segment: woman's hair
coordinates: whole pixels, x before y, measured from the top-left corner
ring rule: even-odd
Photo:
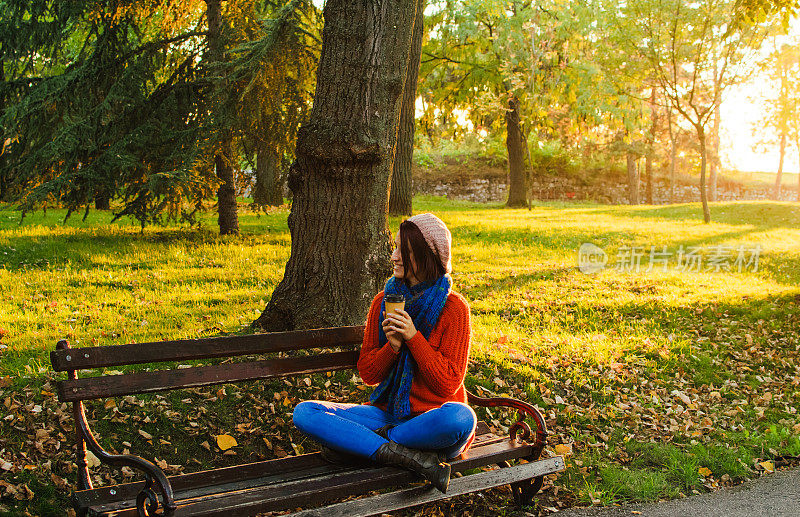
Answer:
[[[400,248],[404,271],[404,281],[410,288],[408,277],[413,276],[421,282],[436,280],[447,272],[441,260],[429,246],[418,226],[412,221],[404,220],[399,226],[400,242]],[[414,270],[409,256],[412,252],[419,270]]]

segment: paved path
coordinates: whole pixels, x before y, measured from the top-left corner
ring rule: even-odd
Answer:
[[[568,510],[554,514],[558,517],[618,517],[636,515],[647,517],[693,517],[800,517],[800,469],[776,472],[731,488],[726,488],[713,492],[665,502],[646,504],[633,504],[620,507],[589,508]]]

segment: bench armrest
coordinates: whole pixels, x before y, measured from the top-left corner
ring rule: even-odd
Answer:
[[[102,447],[92,432],[87,419],[84,406],[82,401],[75,401],[73,405],[73,414],[76,426],[77,443],[78,484],[80,489],[93,489],[89,475],[86,457],[86,449],[90,450],[101,462],[116,467],[128,466],[144,472],[146,479],[144,489],[137,495],[137,508],[139,515],[145,515],[152,516],[159,515],[167,517],[173,514],[177,507],[174,501],[174,493],[170,482],[162,469],[153,463],[141,457],[129,454],[119,455],[110,453]],[[61,340],[57,345],[58,350],[69,350],[70,346],[66,340]],[[67,370],[68,379],[77,380],[76,370]],[[159,500],[154,487],[162,494],[163,505],[159,505]],[[159,514],[159,506],[163,507]]]
[[[533,457],[537,460],[546,443],[547,433],[546,424],[542,415],[532,404],[508,397],[480,397],[467,390],[468,402],[473,405],[484,407],[494,407],[503,406],[512,408],[517,410],[517,421],[509,427],[509,433],[511,440],[517,440],[517,431],[522,431],[519,441],[530,441],[532,437],[531,429],[525,420],[527,415],[533,418],[536,428]]]

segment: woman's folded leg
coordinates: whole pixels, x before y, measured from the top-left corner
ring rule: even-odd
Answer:
[[[312,400],[300,402],[294,409],[293,414],[294,426],[321,444],[336,450],[369,458],[386,440],[373,431],[393,422],[388,414],[379,408],[367,405]]]
[[[410,448],[426,450],[436,450],[450,458],[458,456],[476,428],[477,418],[473,410],[466,404],[458,402],[447,402],[439,408],[435,408],[401,423],[389,430],[388,439]]]

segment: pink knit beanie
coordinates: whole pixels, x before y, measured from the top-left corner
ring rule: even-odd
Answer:
[[[423,213],[408,218],[407,220],[414,223],[420,230],[429,246],[440,259],[445,268],[446,273],[450,273],[452,269],[451,264],[451,247],[452,241],[450,232],[443,221],[431,213]]]

